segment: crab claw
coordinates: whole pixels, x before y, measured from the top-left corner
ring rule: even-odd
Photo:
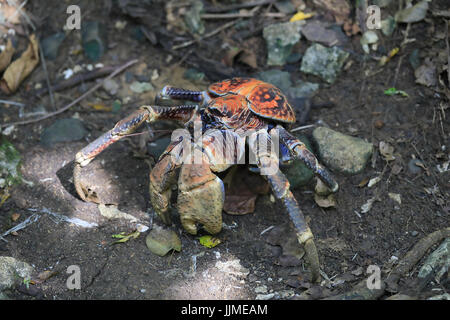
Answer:
[[[221,231],[222,225],[222,210],[225,196],[223,183],[216,175],[211,172],[209,163],[205,155],[203,158],[203,164],[186,164],[182,166],[179,178],[179,190],[177,204],[181,222],[185,230],[191,234],[197,234],[197,224],[201,224],[208,233],[215,234]]]

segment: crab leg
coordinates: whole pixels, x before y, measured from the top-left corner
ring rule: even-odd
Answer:
[[[165,86],[161,91],[159,97],[160,98],[165,99],[184,100],[196,102],[203,102],[209,100],[209,97],[207,93],[203,91],[197,91],[186,89],[173,87],[169,86]]]
[[[82,199],[86,201],[86,193],[83,189],[80,180],[81,168],[87,165],[91,161],[100,153],[110,145],[138,129],[143,122],[153,122],[157,120],[173,120],[185,123],[192,119],[196,113],[198,108],[197,106],[182,106],[170,107],[148,106],[142,106],[136,111],[124,119],[119,121],[113,128],[99,137],[77,153],[75,157],[74,182],[77,192]]]
[[[333,178],[327,169],[322,166],[318,161],[316,157],[306,148],[305,144],[291,134],[285,129],[279,125],[275,128],[278,130],[279,136],[291,151],[295,157],[303,161],[324,183],[329,187],[332,192],[336,192],[338,189],[338,184]]]
[[[307,259],[311,268],[312,280],[317,282],[320,278],[320,274],[319,269],[320,268],[317,250],[313,239],[314,237],[296,200],[289,188],[290,184],[284,174],[278,169],[273,174],[265,175],[276,198],[282,202],[288,213],[290,218],[293,223],[299,244],[305,248],[306,256]],[[259,149],[257,144],[250,145],[257,158],[257,163],[262,173],[265,168],[273,167],[274,164],[278,164],[278,159],[275,154]],[[268,139],[265,141],[270,141],[270,135],[266,132],[261,133],[257,133],[257,140]]]

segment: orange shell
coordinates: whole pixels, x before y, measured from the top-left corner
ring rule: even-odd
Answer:
[[[282,122],[293,123],[295,122],[295,114],[287,99],[280,89],[268,83],[252,78],[232,78],[209,85],[208,91],[214,95],[221,96],[229,94],[236,94],[245,96],[249,102],[248,106],[252,112],[262,117],[277,120]]]

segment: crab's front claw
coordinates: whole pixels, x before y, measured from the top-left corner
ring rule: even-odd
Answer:
[[[222,225],[222,210],[224,202],[224,189],[223,182],[215,175],[211,171],[207,160],[202,164],[186,164],[182,167],[179,178],[179,190],[177,202],[177,206],[180,216],[181,223],[186,231],[193,235],[197,234],[197,230],[199,223],[209,234],[215,234],[221,231]]]

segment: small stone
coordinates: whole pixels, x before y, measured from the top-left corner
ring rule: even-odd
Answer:
[[[264,285],[256,287],[254,291],[256,292],[254,293],[267,293],[268,289],[266,285]]]
[[[141,93],[146,92],[152,90],[154,90],[153,86],[148,82],[142,82],[134,81],[130,86],[130,88],[133,92],[137,93]]]
[[[411,234],[410,232],[411,236],[416,237],[418,235],[418,231],[411,231]]]
[[[0,292],[4,291],[8,289],[12,289],[15,285],[20,283],[22,281],[31,279],[33,268],[27,263],[16,259],[12,257],[4,256],[0,256]]]
[[[271,293],[267,294],[258,294],[255,299],[256,300],[268,300],[272,299],[275,295],[275,293]]]
[[[41,44],[44,56],[48,59],[51,60],[55,60],[58,55],[58,50],[61,44],[65,38],[65,33],[61,32],[54,34],[45,38],[41,40]]]
[[[105,41],[106,43],[106,31],[104,25],[98,21],[83,21],[82,26],[81,33],[82,41],[82,45],[85,56],[92,61],[97,61],[104,54],[107,47]]]
[[[49,127],[44,130],[41,135],[41,143],[46,146],[51,146],[56,143],[61,142],[77,141],[83,138],[87,135],[87,131],[84,126],[83,122],[77,119],[71,118],[67,118],[65,119],[60,119],[56,121]]]
[[[318,76],[329,83],[333,83],[336,79],[345,62],[350,54],[336,47],[327,48],[320,44],[316,43],[307,49],[302,60],[300,71]]]
[[[293,160],[291,164],[282,166],[281,168],[282,172],[286,175],[291,186],[291,188],[296,188],[308,184],[311,179],[313,178],[314,174],[302,161],[298,160]],[[301,135],[296,135],[306,146],[308,150],[312,151],[312,147],[310,142],[305,136]]]
[[[111,95],[115,95],[117,92],[119,88],[119,86],[115,80],[111,79],[105,79],[103,83],[103,87],[105,91],[106,91]]]
[[[384,127],[384,122],[381,120],[376,120],[374,123],[374,127],[377,129],[382,129],[380,128]]]
[[[179,252],[181,249],[181,241],[176,233],[172,230],[163,228],[158,226],[154,226],[150,231],[146,238],[146,244],[150,251],[158,256],[162,256],[166,255],[169,251],[174,250]]]
[[[204,80],[205,76],[206,75],[202,72],[198,70],[193,68],[189,68],[184,72],[183,76],[185,79],[199,82]]]
[[[267,45],[268,56],[267,63],[269,65],[276,65],[280,66],[285,64],[287,59],[291,53],[294,45],[299,41],[301,37],[301,32],[300,34],[301,27],[304,22],[300,21],[290,22],[272,24],[264,28],[263,32],[263,36],[266,41]]]
[[[411,159],[408,163],[408,169],[410,173],[414,174],[418,174],[422,171],[422,167],[423,165],[421,161],[417,159]]]
[[[325,127],[317,127],[313,132],[313,139],[317,146],[319,156],[322,162],[330,169],[349,174],[356,174],[361,172],[365,167],[373,152],[373,145],[364,141],[364,140],[340,133]]]
[[[269,70],[258,73],[256,77],[261,80],[268,83],[272,84],[280,89],[282,92],[287,93],[287,91],[291,88],[292,84],[289,72],[283,71],[276,69],[271,69],[273,70]]]

